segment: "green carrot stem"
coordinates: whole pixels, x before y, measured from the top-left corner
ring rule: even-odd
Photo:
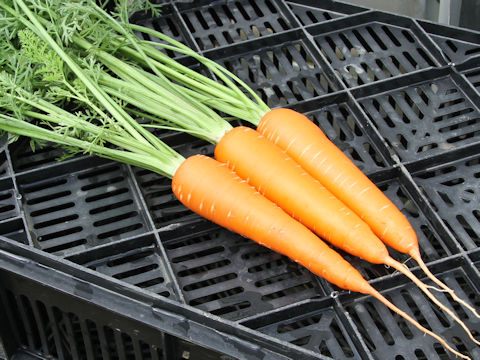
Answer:
[[[142,142],[147,143],[147,140],[139,134],[138,130],[144,132],[134,125],[137,124],[133,119],[130,120],[128,116],[124,118],[116,105],[84,72],[81,68],[57,43],[48,33],[42,25],[35,14],[25,4],[23,0],[17,0],[17,3],[25,14],[29,20],[24,22],[27,26],[29,28],[33,31],[55,51],[92,93],[105,108],[125,126],[126,130],[132,134],[137,140]],[[19,18],[24,18],[18,13],[15,14]]]
[[[151,63],[168,76],[175,80],[184,84],[187,84],[204,92],[220,97],[227,97],[230,102],[238,104],[245,104],[244,102],[239,100],[235,92],[214,80],[204,76],[193,70],[181,64],[167,55],[153,48],[145,48],[144,51],[155,60]],[[119,50],[122,51],[137,60],[141,60],[140,56],[132,49],[126,46],[121,46],[117,39],[112,41],[115,42],[119,45]]]
[[[183,161],[183,158],[171,159],[167,163],[164,159],[154,158],[151,155],[137,154],[122,150],[112,149],[72,137],[56,133],[55,131],[46,129],[0,113],[0,129],[4,131],[19,135],[28,137],[39,140],[48,141],[67,146],[71,146],[82,150],[86,153],[93,153],[103,157],[141,167],[154,171],[170,178],[172,178],[178,168]]]
[[[248,91],[258,104],[261,109],[265,111],[271,110],[269,108],[253,90],[240,79],[235,75],[226,69],[217,64],[213,61],[198,54],[187,46],[176,40],[158,31],[140,25],[132,24],[126,24],[133,30],[152,35],[173,45],[175,47],[171,50],[182,52],[187,55],[191,56],[195,58],[210,68],[217,73],[215,69],[219,70],[233,79],[241,86]],[[162,44],[158,44],[159,46],[163,46]]]

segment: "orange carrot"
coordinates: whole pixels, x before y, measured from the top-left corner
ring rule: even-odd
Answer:
[[[422,331],[432,336],[455,355],[465,359],[470,358],[455,350],[436,334],[422,326],[412,318],[392,304],[372,287],[350,264],[303,225],[296,221],[276,205],[264,197],[244,180],[224,164],[202,155],[195,155],[185,160],[176,171],[172,181],[172,189],[177,198],[188,208],[202,216],[228,229],[232,230],[292,259],[305,267],[315,274],[344,289],[371,295],[376,298]]]
[[[223,136],[216,146],[215,151],[215,158],[219,161],[225,163],[241,177],[254,187],[264,196],[274,202],[291,216],[312,230],[325,240],[342,249],[369,262],[377,264],[385,263],[385,259],[389,256],[387,249],[366,224],[352,211],[294,161],[291,157],[269,142],[260,134],[256,131],[247,127],[236,127]]]
[[[215,148],[215,156],[217,160],[225,163],[241,177],[254,187],[263,195],[275,203],[291,216],[335,246],[353,255],[375,264],[386,264],[396,269],[413,281],[430,299],[459,323],[473,341],[480,345],[463,322],[447,307],[435,298],[426,285],[413,275],[410,271],[397,261],[390,257],[387,248],[363,220],[308,173],[286,153],[263,137],[259,132],[247,127],[236,127],[223,136]]]
[[[251,239],[275,251],[287,256],[341,288],[363,293],[368,293],[368,284],[351,265],[304,226],[293,219],[277,206],[259,193],[224,164],[202,155],[195,155],[184,161],[175,174],[172,180],[172,189],[177,198],[188,208],[206,218],[226,228]]]
[[[473,307],[461,299],[447,286],[431,273],[421,258],[418,242],[416,234],[408,220],[388,198],[353,163],[347,156],[330,141],[320,129],[304,115],[289,109],[280,108],[269,111],[263,117],[256,129],[267,138],[282,149],[331,192],[364,220],[381,240],[397,251],[408,254],[417,262],[428,277],[438,285],[448,292],[455,300],[471,310],[476,316],[480,317]]]

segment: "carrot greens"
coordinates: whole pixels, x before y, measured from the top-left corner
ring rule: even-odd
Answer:
[[[0,129],[9,133],[12,141],[21,135],[30,137],[40,145],[48,141],[56,142],[65,148],[67,156],[80,152],[94,154],[115,160],[146,168],[172,178],[184,158],[161,141],[124,110],[120,103],[101,89],[96,79],[103,70],[92,57],[82,58],[78,51],[63,48],[57,32],[50,33],[35,13],[21,0],[12,3],[0,3],[1,15],[5,26],[3,30],[7,35],[1,41],[1,48],[5,50],[5,56],[0,64],[0,107],[2,111],[0,118]],[[50,15],[50,9],[46,6],[41,10]]]
[[[46,95],[51,95],[51,101],[57,102],[64,98],[75,99],[89,106],[97,106],[96,113],[105,118],[105,113],[109,113],[123,123],[125,130],[141,142],[148,141],[156,147],[157,142],[149,131],[129,115],[135,111],[126,112],[121,106],[116,106],[112,103],[116,101],[124,105],[127,100],[134,100],[127,96],[133,91],[146,100],[151,99],[152,110],[160,127],[175,129],[181,128],[192,134],[215,144],[232,126],[190,92],[185,92],[160,73],[149,61],[132,31],[121,25],[129,9],[122,5],[118,16],[114,17],[90,0],[43,2],[27,0],[18,0],[0,5],[6,15],[15,17],[24,27],[15,34],[20,40],[23,55],[44,66],[38,72],[45,72],[43,80],[56,84]],[[151,73],[132,65],[130,59],[113,56],[116,50],[115,39],[132,45],[138,55],[150,65]],[[63,78],[65,67],[77,78],[71,84]],[[98,106],[82,95],[85,91],[95,98]],[[89,69],[90,77],[84,75],[85,68]],[[121,78],[124,82],[118,83]]]

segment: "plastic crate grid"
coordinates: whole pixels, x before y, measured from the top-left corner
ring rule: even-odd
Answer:
[[[479,182],[480,118],[479,34],[327,0],[317,7],[306,1],[234,1],[165,2],[161,19],[134,17],[136,21],[160,30],[187,44],[228,68],[249,84],[271,107],[288,106],[306,114],[383,190],[410,220],[418,234],[422,254],[432,270],[462,297],[479,306],[480,230]],[[132,291],[197,309],[239,326],[238,333],[249,329],[263,337],[282,356],[302,354],[306,358],[448,359],[444,349],[371,298],[342,291],[314,276],[290,260],[201,219],[177,201],[171,191],[168,179],[144,170],[82,155],[59,163],[60,152],[51,146],[31,152],[26,141],[7,148],[0,154],[0,235],[88,269],[117,290],[122,282]],[[12,335],[24,348],[44,356],[84,358],[109,358],[163,359],[169,346],[115,327],[107,320],[83,314],[80,309],[50,306],[47,300],[29,296],[20,283],[0,292],[3,307],[10,309],[7,321],[17,324]],[[443,312],[438,311],[418,289],[391,269],[378,265],[371,265],[342,253],[367,279],[397,305],[474,358],[480,358],[480,351]],[[186,156],[197,153],[213,155],[213,146],[184,134],[160,133],[164,140]],[[442,293],[437,295],[478,335],[480,322]],[[191,344],[175,338],[176,350],[186,358],[193,355]],[[245,340],[227,355],[242,359]],[[416,265],[405,256],[392,253],[414,270]],[[262,352],[252,340],[251,349]],[[211,359],[222,356],[211,351]]]

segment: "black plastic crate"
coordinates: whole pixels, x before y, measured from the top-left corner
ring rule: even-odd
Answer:
[[[349,321],[352,321],[359,332],[369,352],[376,358],[389,359],[414,359],[418,358],[429,359],[447,359],[451,357],[443,347],[398,316],[374,299],[368,297],[355,296],[345,299],[339,298],[348,313]],[[445,313],[441,311],[415,286],[397,278],[397,287],[387,283],[388,290],[382,291],[383,295],[397,306],[403,309],[421,324],[434,331],[451,343],[453,347],[475,359],[480,356],[480,349],[465,334],[459,325],[451,320]],[[477,304],[480,299],[478,293],[478,283],[471,280],[472,271],[462,258],[453,258],[442,262],[436,266],[437,276],[455,291],[461,297]],[[474,334],[478,334],[480,330],[480,320],[465,310],[442,293],[435,293],[437,298],[467,324]],[[428,284],[433,285],[431,281],[424,281]]]
[[[370,13],[361,13],[355,16],[345,17],[308,27],[307,31],[314,36],[315,42],[328,62],[347,87],[353,87],[379,81],[415,71],[446,64],[441,54],[424,32],[411,19],[393,16],[376,12]]]
[[[240,236],[234,236],[224,229],[209,225],[196,224],[191,227],[197,231],[183,235],[184,230],[177,231],[173,230],[162,232],[161,236],[167,255],[187,304],[234,321],[240,319],[310,298],[325,295],[318,282],[311,274],[293,261],[260,246]]]
[[[0,181],[0,221],[3,221],[19,215],[19,207],[17,201],[19,196],[15,190],[14,185],[12,179],[7,177]]]
[[[444,26],[438,24],[425,21],[419,21],[420,25],[428,32],[433,40],[438,44],[448,61],[455,63],[463,62],[473,57],[480,55],[480,43],[479,32]]]
[[[477,91],[479,91],[480,87],[480,67],[479,69],[475,69],[471,70],[465,72],[465,75],[468,80]]]
[[[12,148],[11,147],[10,154],[13,171],[19,173],[33,169],[44,167],[58,163],[63,156],[63,152],[53,145],[48,144],[40,148],[37,146],[32,148],[27,140],[21,139],[19,145]]]
[[[292,1],[287,1],[288,6],[294,14],[302,26],[306,26],[323,22],[368,10],[368,9],[345,3],[340,3],[332,1],[324,1],[320,4],[314,4],[310,1],[302,0],[294,0]]]
[[[176,293],[169,274],[168,266],[165,261],[157,244],[158,240],[153,233],[116,242],[68,257],[68,260],[72,261],[85,267],[120,280],[159,295],[170,298],[177,298]]]
[[[351,335],[351,329],[345,327],[343,315],[344,309],[338,306],[333,298],[331,297],[322,301],[303,303],[279,312],[277,311],[268,312],[261,317],[245,321],[242,324],[256,330],[274,337],[278,337],[290,343],[319,353],[330,358],[339,359],[356,359],[361,357],[354,340]]]
[[[31,151],[27,140],[0,151],[0,236],[0,299],[0,331],[9,357],[17,350],[33,356],[81,359],[341,359],[448,359],[450,354],[373,299],[339,290],[288,259],[198,217],[174,198],[168,179],[145,170],[83,155],[58,163],[61,152],[51,146]],[[409,219],[418,234],[422,255],[432,271],[474,305],[479,306],[480,263],[479,236],[478,152],[480,148],[478,34],[328,0],[317,3],[306,1],[203,0],[199,1],[166,1],[162,6],[162,18],[154,19],[139,13],[132,18],[184,42],[233,71],[248,84],[272,107],[288,106],[305,114],[383,190]],[[435,308],[405,277],[382,265],[372,265],[342,253],[379,291],[475,359],[480,357],[477,349],[447,316]],[[198,153],[213,156],[214,146],[189,135],[154,132],[186,157]],[[478,335],[479,321],[442,293],[436,294]],[[423,276],[412,260],[392,251],[392,255]],[[207,71],[182,55],[179,60],[209,75]],[[8,318],[12,331],[3,325]]]
[[[25,244],[29,244],[29,237],[26,231],[26,227],[22,218],[16,218],[7,220],[1,222],[1,228],[0,235],[5,237],[19,242]]]
[[[148,230],[145,215],[140,207],[138,196],[134,189],[126,166],[102,161],[93,166],[90,158],[85,161],[72,163],[64,165],[38,171],[33,174],[29,172],[17,175],[16,181],[21,198],[22,206],[34,246],[46,251],[60,255],[64,255],[117,240],[125,237],[143,233]]]
[[[271,107],[284,106],[337,91],[342,86],[325,63],[318,55],[316,49],[299,30],[293,30],[279,35],[233,45],[232,49],[219,48],[205,52],[205,55],[219,63],[236,74],[258,93],[264,102]]]
[[[228,45],[265,36],[271,34],[283,32],[295,26],[289,13],[284,11],[284,3],[270,0],[263,0],[259,1],[249,0],[242,0],[233,2],[225,1],[204,4],[197,6],[190,4],[179,4],[180,13],[186,25],[189,32],[198,46],[200,50],[205,50]]]
[[[305,359],[328,359],[320,355],[297,346],[290,347],[286,342],[253,330],[239,323],[205,313],[153,293],[139,289],[128,284],[30,247],[17,245],[5,238],[0,244],[0,299],[3,303],[2,310],[9,308],[9,312],[0,311],[2,338],[8,356],[20,347],[24,351],[35,354],[43,358],[50,358],[59,354],[68,354],[67,358],[108,359],[222,359],[289,359],[296,356]]]
[[[452,232],[462,245],[465,250],[472,250],[477,248],[480,243],[480,205],[478,201],[479,193],[478,179],[480,178],[480,156],[476,155],[466,159],[459,160],[442,165],[414,174],[414,180],[426,195],[430,203]]]
[[[410,162],[467,147],[479,143],[480,127],[480,114],[478,106],[478,93],[473,93],[462,77],[456,76],[455,72],[444,69],[439,71],[434,70],[417,74],[410,74],[400,81],[386,81],[376,86],[367,87],[353,91],[369,118],[403,162]]]
[[[38,270],[38,263],[1,251],[2,270],[0,274],[0,304],[9,312],[1,312],[2,327],[9,330],[1,334],[6,353],[11,354],[20,343],[24,349],[14,358],[27,359],[31,358],[84,359],[155,359],[235,359],[167,334],[160,327],[153,324],[166,320],[155,321],[159,316],[152,316],[152,309],[148,305],[149,313],[141,315],[153,317],[142,325],[136,317],[140,306],[131,300],[124,302],[118,295],[101,289],[56,270],[45,267]],[[16,265],[20,267],[22,274],[15,270]],[[125,305],[121,312],[118,303]]]
[[[9,162],[7,160],[5,152],[4,153],[3,148],[0,153],[0,178],[10,175],[11,171],[9,166]],[[0,141],[1,143],[1,139]]]

